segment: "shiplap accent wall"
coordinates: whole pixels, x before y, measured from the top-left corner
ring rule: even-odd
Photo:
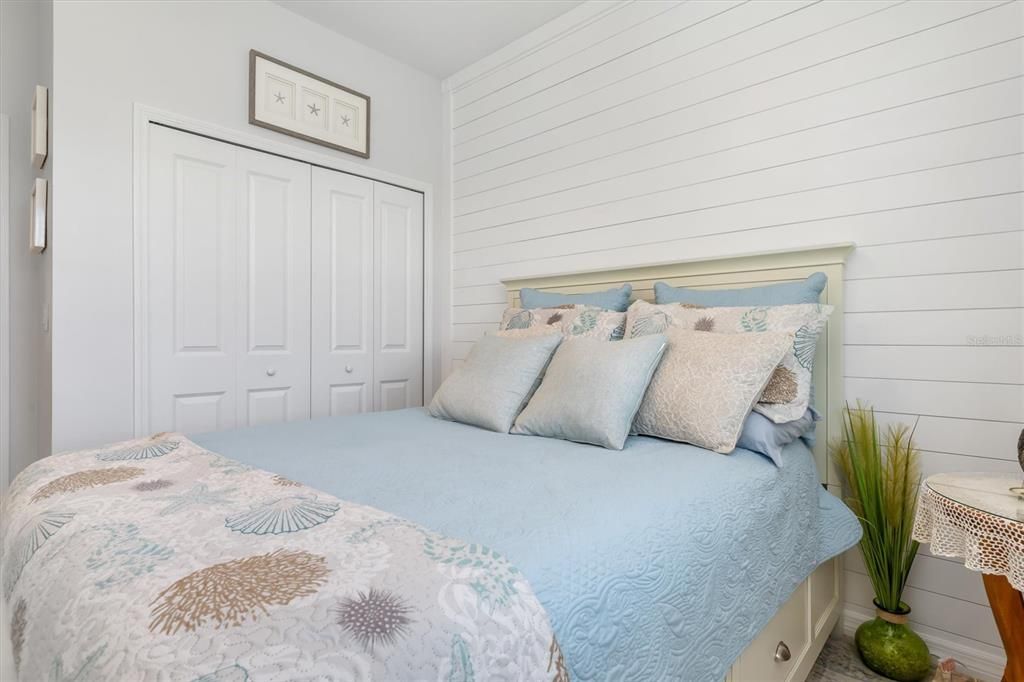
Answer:
[[[589,2],[449,79],[453,258],[453,327],[448,356],[456,365],[476,340],[499,321],[506,297],[500,279],[853,241],[858,245],[846,267],[846,396],[871,401],[884,421],[916,422],[925,472],[968,470],[1015,472],[1015,441],[1024,421],[1024,245],[1022,229],[1022,93],[1024,14],[1021,3],[977,1],[905,2],[697,1]],[[921,553],[907,594],[915,623],[936,642],[953,640],[997,661],[1000,643],[979,578],[956,563]],[[871,589],[856,556],[846,568],[847,603],[870,608]]]

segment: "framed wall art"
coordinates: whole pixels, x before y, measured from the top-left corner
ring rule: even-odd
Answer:
[[[365,158],[370,157],[370,98],[366,95],[325,79],[254,50],[250,50],[249,97],[249,123]]]
[[[46,249],[47,215],[47,201],[48,181],[43,178],[37,178],[34,182],[31,196],[29,226],[30,230],[29,237],[30,249],[35,252],[42,252]]]
[[[32,106],[31,127],[31,163],[35,168],[40,169],[44,166],[48,153],[48,88],[38,84],[35,88]]]

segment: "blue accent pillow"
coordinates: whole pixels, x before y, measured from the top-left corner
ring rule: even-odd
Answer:
[[[784,447],[798,438],[804,437],[808,432],[813,433],[815,421],[815,413],[808,409],[803,416],[796,420],[787,423],[777,424],[760,414],[755,412],[749,414],[743,424],[741,433],[736,447],[757,452],[766,456],[778,467],[782,467],[782,451]]]
[[[447,377],[436,392],[428,408],[429,414],[436,418],[468,424],[501,433],[508,433],[515,419],[529,398],[545,368],[562,339],[561,334],[555,333],[523,338],[514,338],[486,335],[474,345],[464,363]]]
[[[664,282],[657,282],[654,286],[656,304],[680,303],[709,307],[768,306],[813,303],[818,303],[821,294],[827,283],[827,276],[821,272],[816,272],[800,282],[789,282],[749,288],[712,290],[681,287],[674,287]]]
[[[629,305],[629,301],[632,291],[632,285],[627,283],[619,287],[597,292],[574,294],[565,294],[541,291],[530,288],[523,288],[520,292],[521,308],[528,309],[554,307],[565,305],[588,305],[619,312],[625,312]]]
[[[589,338],[576,338],[562,343],[552,357],[539,387],[515,421],[510,433],[548,437],[592,444],[615,450],[622,449],[649,384],[667,346],[667,338],[660,333],[623,341],[606,341]]]
[[[813,449],[816,443],[816,428],[811,428],[803,434],[801,438],[809,448]],[[822,417],[818,410],[813,405],[808,406],[808,411],[812,416],[815,423],[822,420]],[[814,388],[812,384],[810,397],[811,403],[814,401]]]

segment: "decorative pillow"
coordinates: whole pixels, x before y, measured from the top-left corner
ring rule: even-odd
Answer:
[[[562,344],[550,362],[541,384],[513,425],[512,433],[550,437],[593,444],[612,449],[621,450],[648,385],[666,346],[665,336],[652,335],[631,341],[611,342],[585,338]]]
[[[529,338],[504,338],[496,336],[485,336],[473,346],[465,362],[444,381],[434,396],[428,408],[429,413],[436,418],[464,423],[503,433],[507,433],[562,339],[559,334],[547,334]]]
[[[736,446],[762,454],[771,459],[776,466],[782,467],[782,449],[787,445],[797,439],[803,437],[814,429],[815,419],[812,410],[808,409],[799,419],[782,424],[776,424],[764,416],[756,412],[751,412],[744,421]]]
[[[632,285],[627,283],[617,288],[612,288],[604,291],[575,294],[566,294],[542,291],[530,288],[521,288],[520,297],[522,307],[528,309],[553,307],[568,304],[586,305],[612,311],[623,312],[627,310],[632,290]]]
[[[791,331],[795,337],[793,347],[785,356],[766,387],[755,410],[768,417],[775,423],[782,423],[799,419],[809,407],[813,367],[817,338],[824,327],[833,307],[819,304],[807,304],[758,307],[694,308],[687,304],[672,304],[656,305],[637,300],[629,309],[627,321],[627,338],[662,332],[674,325],[697,331],[731,333],[774,331]]]
[[[565,338],[575,338],[582,337],[603,340],[619,340],[623,338],[625,330],[626,313],[609,311],[590,306],[574,306],[570,305],[556,308],[543,308],[533,309],[511,308],[506,309],[500,327],[500,331],[541,327],[549,327],[559,329]]]
[[[667,330],[668,349],[651,382],[633,425],[635,433],[691,443],[719,453],[728,453],[735,449],[745,419],[783,356],[792,345],[794,337],[792,332],[776,331],[754,332],[747,334],[719,334],[699,332],[681,328]]]
[[[524,329],[541,326],[550,326],[560,329],[565,316],[576,308],[572,304],[557,307],[533,309],[528,309],[511,307],[505,309],[499,328],[500,331],[518,329]]]
[[[805,431],[801,436],[801,438],[809,448],[814,449],[817,440],[816,435],[816,426],[814,426]],[[822,416],[813,405],[814,401],[814,388],[812,384],[810,399],[811,404],[808,409],[808,411],[812,417],[815,424],[822,420]]]
[[[764,306],[811,303],[818,303],[820,295],[827,283],[827,275],[818,271],[800,282],[787,282],[757,287],[733,289],[695,289],[683,287],[673,287],[664,282],[657,282],[654,286],[656,304],[677,303],[686,303],[706,307]]]
[[[513,329],[501,330],[487,333],[490,335],[506,338],[528,338],[540,336],[551,335],[562,337],[562,332],[558,326],[546,326],[540,326],[530,327],[523,329]]]

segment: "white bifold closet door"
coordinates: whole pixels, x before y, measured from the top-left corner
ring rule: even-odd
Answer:
[[[423,403],[423,205],[421,193],[153,125],[149,132],[147,223],[140,237],[143,359],[142,432],[172,430],[191,433],[322,416],[419,406]]]
[[[149,430],[205,431],[309,417],[310,271],[310,166],[156,126],[150,130],[148,225],[146,233],[146,338],[149,384],[148,396]]]
[[[313,258],[312,263],[312,417],[404,408],[423,404],[423,195],[402,188],[320,168],[313,168],[312,191]]]

